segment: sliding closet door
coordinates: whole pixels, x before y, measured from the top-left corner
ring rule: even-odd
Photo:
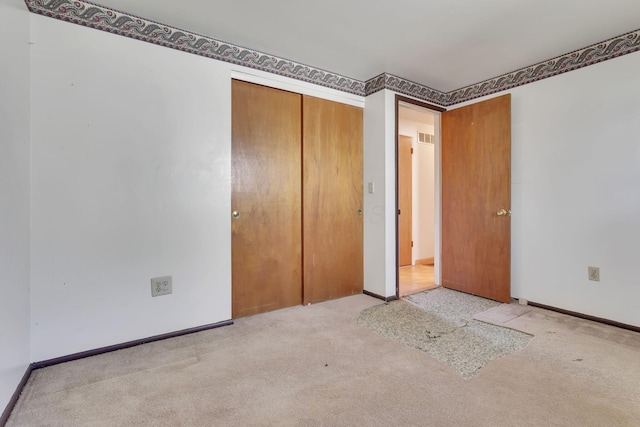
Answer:
[[[301,175],[301,95],[234,80],[232,86],[232,212],[232,314],[234,318],[300,304],[302,300]]]
[[[303,100],[303,260],[303,300],[305,304],[361,293],[363,289],[363,227],[362,204],[363,190],[362,177],[363,111],[359,108],[304,95]]]

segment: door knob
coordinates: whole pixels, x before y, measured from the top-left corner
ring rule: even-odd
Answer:
[[[362,211],[360,208],[357,212],[360,217],[362,215]]]
[[[508,211],[504,209],[501,209],[497,211],[497,215],[500,216],[506,216],[508,213],[509,215],[511,214],[510,210]]]
[[[239,211],[233,211],[232,213],[232,217],[235,219],[239,218],[240,216],[240,215]]]

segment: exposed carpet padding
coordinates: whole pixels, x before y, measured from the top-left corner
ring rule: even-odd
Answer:
[[[55,366],[35,371],[9,420],[9,426],[452,426],[637,426],[640,414],[639,334],[535,308],[507,323],[535,336],[525,349],[490,362],[474,377],[466,381],[458,373],[423,352],[381,336],[356,322],[360,312],[381,302],[364,294],[306,307],[300,306],[236,320],[235,325],[157,342]]]
[[[453,368],[464,378],[472,378],[490,361],[522,349],[530,342],[531,335],[506,328],[474,320],[473,315],[500,307],[501,303],[443,288],[439,288],[412,295],[405,299],[364,309],[358,319],[358,323],[365,325],[379,334],[423,351],[431,356]]]

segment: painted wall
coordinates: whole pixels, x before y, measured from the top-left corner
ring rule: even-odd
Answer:
[[[640,313],[636,303],[640,298],[640,282],[636,271],[640,225],[640,144],[636,120],[640,115],[640,52],[510,90],[512,104],[512,296],[640,327]],[[587,280],[587,269],[590,265],[600,267],[601,282],[592,282]],[[389,172],[385,177],[389,191],[394,176]],[[386,147],[394,145],[393,135],[386,135]],[[396,260],[386,257],[387,266],[394,265]]]
[[[396,248],[395,211],[396,207],[395,192],[395,170],[396,166],[395,153],[395,94],[385,89],[367,97],[365,101],[364,124],[363,177],[365,190],[364,203],[364,290],[385,297],[396,295]],[[368,192],[368,183],[374,183],[374,194]]]
[[[32,362],[102,346],[224,320],[230,318],[230,79],[237,67],[32,14],[32,126],[31,205]],[[513,295],[640,326],[632,301],[640,296],[630,271],[639,230],[637,191],[640,173],[638,148],[631,125],[638,112],[634,102],[640,92],[638,77],[640,55],[635,54],[513,90],[513,189]],[[385,90],[365,98],[365,289],[383,296],[395,295],[395,160],[394,92]],[[150,298],[150,277],[172,274],[175,292],[169,296]],[[601,283],[586,282],[586,264],[601,267]],[[16,198],[19,213],[29,213],[22,192]],[[23,166],[10,176],[24,174],[24,151],[18,150]],[[29,227],[16,218],[23,231],[16,234],[18,243]],[[369,181],[376,185],[373,195],[366,191]],[[26,286],[17,287],[22,298],[29,292]]]
[[[512,90],[512,220],[513,230],[512,295],[537,302],[634,325],[640,326],[640,310],[636,307],[640,296],[640,280],[637,273],[640,233],[640,141],[637,123],[640,112],[640,53],[636,53]],[[601,282],[587,281],[587,269],[589,265],[600,267]]]
[[[231,317],[230,256],[230,67],[226,64],[32,14],[32,314],[32,361],[37,361],[168,332],[227,320]],[[150,278],[166,275],[173,276],[173,295],[150,297]]]
[[[29,67],[29,16],[22,0],[1,0],[0,5],[0,83],[0,273],[0,369],[0,413],[5,408],[30,363],[29,252],[29,115],[30,108]]]
[[[431,144],[423,144],[417,143],[417,133],[422,132],[434,134],[434,126],[412,120],[403,119],[401,114],[398,123],[399,135],[411,136],[414,150],[412,161],[412,229],[414,244],[412,255],[412,263],[419,259],[434,258],[435,252],[435,146]]]
[[[229,319],[231,315],[231,224],[230,220],[231,82],[232,77],[363,107],[363,98],[62,22],[33,14],[32,90],[33,94],[32,213],[32,361],[37,361]],[[150,278],[166,275],[173,276],[173,294],[154,298],[150,297]]]

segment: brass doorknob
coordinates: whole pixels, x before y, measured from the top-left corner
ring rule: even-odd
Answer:
[[[232,217],[235,219],[239,218],[240,216],[240,215],[239,211],[233,211],[232,213]]]
[[[500,216],[505,216],[507,215],[507,211],[505,209],[501,209],[497,211],[497,215]]]

